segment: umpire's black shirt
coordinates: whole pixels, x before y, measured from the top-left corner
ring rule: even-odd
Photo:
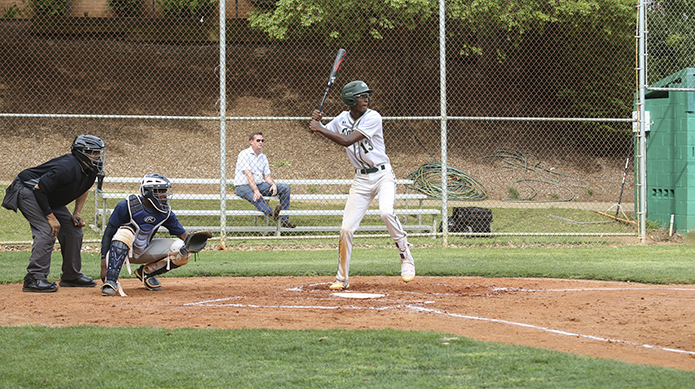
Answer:
[[[72,154],[65,154],[65,155],[55,158],[38,166],[26,169],[18,174],[19,179],[28,187],[33,188],[38,182],[39,190],[34,189],[37,195],[37,201],[45,215],[52,214],[52,207],[64,206],[78,198],[92,187],[96,178],[96,172],[89,171],[85,172],[79,160]],[[47,203],[40,198],[47,198]]]

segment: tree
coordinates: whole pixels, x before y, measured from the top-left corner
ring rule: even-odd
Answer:
[[[404,26],[413,29],[422,22],[436,15],[436,2],[431,0],[376,0],[372,1],[356,0],[278,0],[274,6],[256,7],[251,13],[249,19],[251,27],[266,32],[272,40],[286,40],[293,37],[302,37],[309,33],[322,35],[328,43],[343,44],[356,43],[366,38],[381,39],[387,31],[399,26]]]
[[[695,67],[695,5],[689,0],[664,0],[651,3],[648,9],[647,27],[649,32],[647,42],[649,77],[648,83],[653,83],[686,67]],[[679,87],[695,87],[695,85],[673,85]]]
[[[413,29],[438,16],[438,0],[276,0],[253,0],[256,5],[249,18],[252,27],[266,32],[272,39],[286,40],[292,37],[300,37],[310,32],[320,34],[328,41],[344,43],[357,42],[367,38],[382,39],[386,30],[402,27]],[[634,0],[446,0],[447,17],[451,20],[461,21],[461,25],[480,35],[491,34],[494,29],[505,30],[516,39],[529,31],[543,31],[547,23],[568,22],[589,19],[599,22],[605,21],[604,15],[612,15],[618,20],[629,14],[634,14]],[[610,35],[612,27],[606,24],[604,32]]]

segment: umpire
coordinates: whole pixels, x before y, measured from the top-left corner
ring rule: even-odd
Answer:
[[[18,208],[30,224],[33,238],[31,255],[23,285],[23,292],[55,292],[58,288],[57,283],[46,280],[50,271],[51,255],[57,238],[60,244],[63,261],[60,287],[95,287],[96,283],[93,278],[83,275],[81,271],[81,252],[84,221],[80,214],[89,191],[97,177],[104,178],[105,143],[99,138],[92,135],[78,135],[71,144],[71,153],[55,158],[38,166],[26,169],[19,173],[7,190],[3,207],[16,211]],[[70,213],[66,205],[75,200],[74,212]]]

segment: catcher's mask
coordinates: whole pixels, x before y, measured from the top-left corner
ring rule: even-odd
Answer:
[[[368,87],[366,83],[362,81],[352,81],[344,86],[341,93],[342,99],[347,106],[352,107],[356,105],[358,101],[356,96],[360,95],[364,93],[373,93],[374,91]]]
[[[140,187],[140,193],[142,197],[148,199],[159,212],[166,213],[170,212],[170,207],[169,200],[172,195],[171,189],[173,184],[164,176],[160,174],[147,174],[142,179]]]
[[[88,170],[95,173],[99,176],[104,176],[104,171],[105,155],[104,151],[105,147],[103,140],[98,137],[91,135],[78,135],[74,140],[71,146],[71,153],[79,160],[88,166]]]

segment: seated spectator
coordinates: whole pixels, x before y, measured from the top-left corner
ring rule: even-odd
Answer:
[[[236,194],[252,203],[258,210],[277,221],[281,210],[288,210],[290,206],[290,187],[285,184],[276,184],[271,177],[268,159],[262,152],[264,138],[262,132],[255,132],[250,135],[249,139],[250,147],[239,153],[236,165],[234,182]],[[280,197],[280,204],[273,209],[266,202],[263,196],[276,196]],[[281,227],[290,228],[296,228],[289,220],[287,216],[282,216]]]

